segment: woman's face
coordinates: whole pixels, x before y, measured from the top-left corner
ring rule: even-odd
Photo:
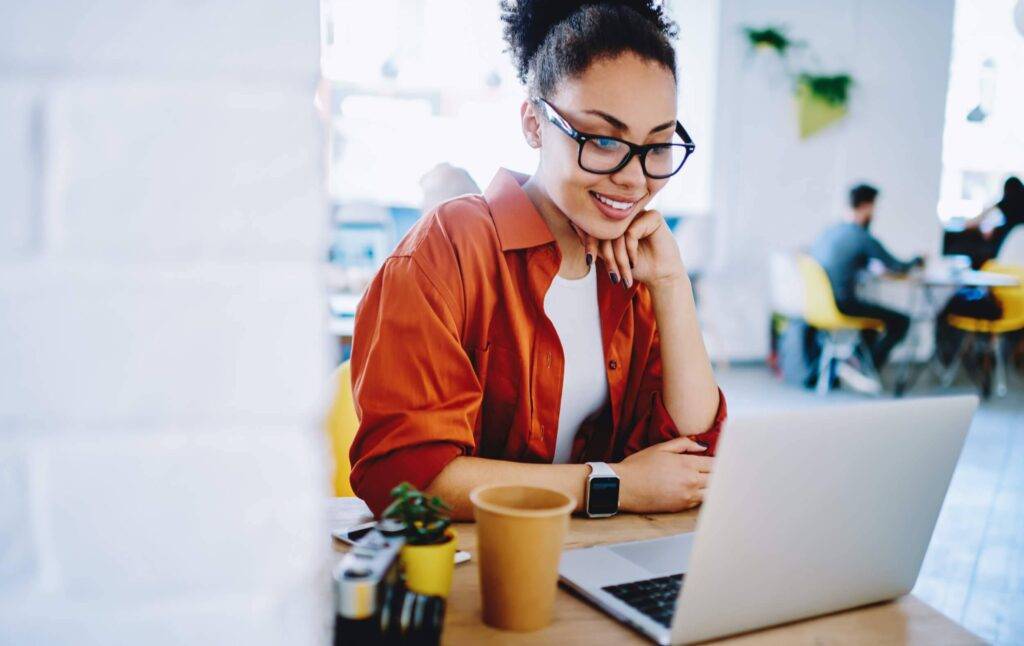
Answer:
[[[578,132],[612,136],[637,144],[673,142],[676,119],[676,84],[672,73],[659,64],[644,60],[629,52],[613,59],[598,60],[580,77],[563,81],[548,101]],[[527,128],[539,126],[538,138],[541,156],[538,177],[552,201],[578,227],[597,239],[617,239],[668,180],[647,178],[644,174],[637,155],[623,168],[610,176],[584,171],[578,164],[579,144],[543,117],[538,106],[528,104],[538,121],[523,120]],[[624,209],[604,204],[599,196],[627,205]]]

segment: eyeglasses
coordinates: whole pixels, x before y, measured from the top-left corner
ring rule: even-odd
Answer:
[[[576,130],[543,98],[533,98],[532,102],[542,110],[546,119],[579,144],[578,164],[585,171],[597,174],[613,174],[625,167],[634,156],[639,156],[642,169],[646,176],[653,179],[665,179],[679,172],[688,158],[695,151],[695,145],[680,122],[676,122],[675,132],[684,143],[663,143],[639,145],[614,137],[584,133]]]

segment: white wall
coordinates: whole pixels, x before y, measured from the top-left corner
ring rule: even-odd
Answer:
[[[684,215],[688,217],[706,217],[711,211],[712,172],[715,153],[715,96],[717,65],[719,0],[675,0],[670,5],[672,16],[679,28],[678,38],[674,42],[677,54],[677,71],[679,78],[679,118],[696,144],[695,152],[687,161],[685,170],[673,177],[652,201],[652,206],[674,215]]]
[[[3,3],[0,13],[0,642],[7,644],[272,644],[316,642],[326,635],[327,543],[320,525],[327,485],[319,420],[328,367],[321,287],[316,268],[323,216],[319,131],[312,103],[319,53],[317,3],[205,1],[41,0]]]
[[[767,353],[768,254],[808,244],[821,229],[838,218],[843,209],[846,190],[851,183],[864,179],[882,189],[874,231],[897,255],[938,252],[939,228],[936,213],[941,165],[942,132],[950,54],[953,0],[838,0],[822,4],[785,0],[769,3],[752,0],[721,0],[712,214],[716,220],[715,243],[716,269],[700,288],[711,354],[735,359],[762,358]],[[808,40],[822,66],[817,72],[850,72],[855,80],[849,115],[838,124],[804,141],[799,140],[791,87],[772,53],[751,54],[741,30],[744,25],[759,26],[786,25],[792,38]]]

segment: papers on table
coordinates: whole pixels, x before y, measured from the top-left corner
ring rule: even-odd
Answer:
[[[354,497],[336,497],[328,499],[327,504],[328,526],[332,533],[372,520],[373,516],[366,504],[361,499]]]

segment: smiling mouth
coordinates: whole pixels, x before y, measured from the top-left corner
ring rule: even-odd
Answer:
[[[607,218],[614,220],[624,220],[630,217],[634,212],[642,198],[631,200],[616,199],[593,191],[588,191],[595,204],[596,208]]]
[[[618,199],[614,199],[610,197],[594,191],[589,191],[597,200],[611,208],[621,211],[627,211],[633,208],[640,200],[625,201]]]

